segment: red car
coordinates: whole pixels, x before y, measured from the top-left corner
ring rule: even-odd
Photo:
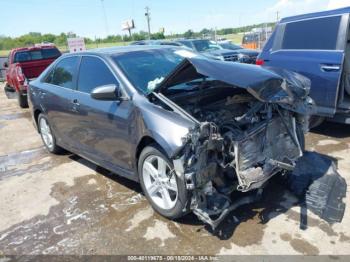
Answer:
[[[57,58],[61,56],[61,52],[52,44],[40,44],[32,47],[18,48],[11,50],[9,55],[8,62],[3,63],[6,70],[6,75],[7,87],[17,92],[18,94],[18,101],[21,108],[28,107],[27,94],[28,82],[36,78]]]

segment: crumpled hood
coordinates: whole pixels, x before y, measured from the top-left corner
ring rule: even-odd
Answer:
[[[298,103],[307,99],[310,104],[312,100],[308,97],[311,83],[309,79],[299,74],[287,70],[239,63],[235,63],[216,60],[212,60],[197,57],[185,58],[183,62],[179,64],[175,70],[166,77],[157,87],[154,92],[165,92],[168,87],[207,77],[220,81],[233,86],[233,88],[241,88],[245,89],[257,99],[264,102],[270,102],[289,105],[296,108]],[[300,111],[296,109],[295,111]]]

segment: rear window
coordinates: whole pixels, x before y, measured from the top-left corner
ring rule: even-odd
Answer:
[[[284,35],[282,43],[282,49],[305,49],[328,50],[332,50],[336,49],[337,39],[339,26],[341,18],[340,16],[333,16],[335,17],[330,17],[307,20],[296,22],[287,23],[285,29]]]
[[[72,57],[68,57],[61,60],[56,66],[52,75],[51,72],[46,80],[46,82],[47,82],[52,84],[70,89],[75,89],[75,79],[77,75],[77,71],[79,60],[80,59],[77,55]]]
[[[50,59],[56,58],[60,56],[61,55],[60,51],[56,48],[46,48],[44,49],[28,51],[22,51],[16,52],[15,56],[14,57],[14,63],[23,62],[33,61],[37,60]]]

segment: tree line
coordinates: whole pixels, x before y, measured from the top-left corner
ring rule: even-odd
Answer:
[[[66,46],[67,42],[67,38],[72,37],[76,37],[76,34],[72,33],[62,33],[58,35],[52,34],[42,34],[38,32],[30,32],[30,33],[17,37],[0,36],[0,50],[8,50],[13,48],[33,45],[39,43],[45,43],[43,42],[53,43],[58,46]],[[110,35],[104,38],[97,38],[93,39],[85,37],[85,44],[93,44],[117,42],[121,42],[138,41],[148,39],[148,33],[144,31],[136,32],[131,35]],[[193,38],[206,36],[214,34],[214,30],[204,28],[200,31],[196,32],[189,30],[181,34],[165,35],[160,32],[151,34],[151,39],[158,39],[185,38]],[[216,30],[216,35],[222,35],[233,34],[251,31],[253,28],[266,26],[270,26],[274,27],[275,23],[269,23],[267,24],[258,24],[246,26],[235,28],[225,28]]]

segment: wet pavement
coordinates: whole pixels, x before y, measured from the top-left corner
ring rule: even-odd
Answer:
[[[194,254],[328,254],[350,254],[350,198],[346,197],[347,208],[342,222],[331,225],[323,221],[309,211],[303,224],[300,219],[303,214],[296,198],[277,182],[273,181],[266,187],[263,200],[257,203],[243,207],[231,213],[215,233],[191,214],[177,221],[169,221],[155,213],[145,199],[138,184],[124,179],[77,156],[69,153],[57,156],[46,153],[39,136],[33,127],[28,109],[20,109],[14,94],[5,95],[2,84],[0,84],[0,254],[70,254],[74,255],[91,254],[181,254],[185,255]],[[340,174],[350,183],[350,126],[326,123],[307,135],[307,149],[332,156],[337,159]]]

